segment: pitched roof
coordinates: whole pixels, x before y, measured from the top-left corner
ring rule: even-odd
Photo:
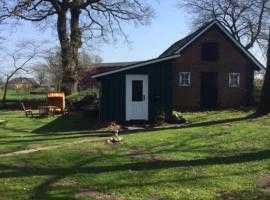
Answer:
[[[102,63],[94,64],[88,71],[84,72],[85,76],[83,77],[91,77],[97,74],[103,73],[114,70],[126,67],[127,66],[138,63],[142,62],[140,61],[136,61],[132,62],[125,62],[109,63]]]
[[[187,36],[179,40],[170,46],[166,51],[162,53],[159,57],[164,57],[169,56],[175,54],[176,51],[178,50],[194,38],[199,33],[213,22],[212,20],[211,22],[207,23],[198,29]]]
[[[206,24],[194,32],[178,41],[169,47],[165,52],[161,54],[158,58],[145,61],[144,62],[132,63],[128,65],[115,68],[108,69],[108,71],[104,72],[96,73],[91,77],[96,78],[104,76],[122,71],[131,69],[144,66],[155,63],[164,61],[165,60],[173,59],[179,57],[181,52],[195,41],[207,31],[214,26],[218,27],[243,53],[246,56],[257,66],[257,70],[265,70],[265,67],[247,50],[244,47],[241,43],[234,38],[232,36],[230,32],[217,20],[214,20]]]
[[[176,54],[176,55],[169,56],[161,58],[157,58],[140,62],[126,66],[118,68],[119,69],[115,69],[105,72],[96,74],[92,76],[92,78],[96,78],[104,76],[115,73],[132,69],[145,66],[148,65],[160,62],[177,58],[178,57],[180,57],[180,54]]]
[[[214,26],[218,27],[240,50],[257,66],[258,70],[265,70],[265,68],[249,51],[245,49],[243,45],[233,37],[229,31],[217,20],[213,20],[213,21],[206,24],[200,28],[196,31],[192,33],[184,38],[178,41],[168,48],[165,52],[160,55],[160,57],[167,56],[169,56],[181,53],[182,49],[183,50],[190,45],[195,41],[207,31]]]

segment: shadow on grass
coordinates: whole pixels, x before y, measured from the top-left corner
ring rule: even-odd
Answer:
[[[224,124],[237,122],[254,119],[258,117],[252,114],[247,116],[236,118],[226,119],[209,121],[205,122],[193,123],[180,124],[176,124],[175,126],[164,128],[157,128],[154,126],[150,125],[144,126],[146,125],[137,125],[142,129],[134,130],[130,130],[124,129],[123,132],[125,134],[129,134],[141,132],[149,132],[166,130],[175,129],[183,129],[192,128],[205,127],[219,125]]]
[[[196,167],[200,166],[221,165],[225,165],[238,164],[263,160],[270,159],[270,150],[265,150],[263,151],[253,152],[236,155],[229,156],[208,158],[192,160],[156,160],[152,161],[138,162],[108,166],[104,166],[86,167],[82,166],[90,163],[91,159],[84,160],[84,164],[73,168],[38,168],[32,167],[28,168],[24,168],[2,164],[0,164],[0,174],[2,178],[22,177],[29,176],[40,176],[49,175],[66,174],[70,174],[70,172],[96,174],[112,172],[123,171],[129,170],[136,171],[154,170],[161,169],[168,169],[182,167]],[[104,159],[102,155],[95,157],[100,159]],[[108,158],[105,155],[105,159],[110,159]]]
[[[95,131],[106,127],[106,124],[99,122],[98,119],[92,118],[87,118],[82,115],[83,114],[77,113],[73,113],[69,116],[61,116],[41,127],[32,131],[32,133],[45,134],[55,133],[62,132],[66,132],[85,131]]]
[[[84,166],[90,163],[94,163],[104,158],[102,153],[94,157],[79,161],[70,167],[60,167],[50,168],[34,167],[28,166],[26,167],[12,166],[4,164],[0,164],[0,174],[1,178],[10,178],[14,177],[18,178],[23,177],[46,176],[51,176],[35,188],[33,194],[33,199],[55,199],[52,193],[48,192],[52,189],[52,185],[57,182],[64,178],[66,178],[76,174],[90,174],[95,175],[104,173],[117,172],[121,172],[129,170],[134,171],[142,171],[164,169],[169,169],[181,167],[184,168],[205,166],[208,165],[226,165],[243,163],[248,162],[258,161],[270,158],[270,150],[266,150],[252,153],[247,153],[225,157],[221,157],[209,158],[193,160],[175,160],[147,162],[137,162],[125,164],[118,164],[111,166],[98,166],[90,167]],[[66,195],[73,195],[72,191],[76,188],[71,188],[71,192]],[[179,182],[184,181],[189,181],[187,178],[182,180],[178,180]],[[206,176],[196,178],[212,178]],[[150,185],[153,184],[149,182],[145,185]],[[130,183],[131,185],[136,186],[136,184]],[[140,186],[144,185],[144,183],[137,185]],[[160,182],[156,182],[155,184],[160,184]],[[110,159],[107,157],[105,156],[105,159]],[[177,181],[176,179],[171,181]],[[118,188],[121,184],[117,186]]]

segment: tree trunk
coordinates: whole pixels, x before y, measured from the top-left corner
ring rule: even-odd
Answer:
[[[79,7],[80,1],[74,1],[75,5],[71,10],[71,19],[70,28],[71,32],[70,39],[71,37],[70,46],[71,59],[70,62],[71,68],[73,72],[74,80],[73,91],[76,92],[77,92],[78,80],[78,61],[79,47],[80,49],[82,45],[81,36],[81,31],[79,27],[79,23],[80,13],[81,12]]]
[[[259,106],[258,106],[256,114],[259,115],[265,115],[269,113],[270,113],[270,32],[269,34],[268,48],[267,55],[267,59],[266,72],[263,86],[262,91],[260,102]]]
[[[2,99],[2,104],[4,108],[6,104],[7,87],[8,89],[9,78],[7,78],[7,79],[4,86],[4,91]]]
[[[65,93],[67,96],[76,92],[77,92],[77,78],[76,74],[75,67],[72,61],[70,40],[69,39],[67,33],[67,20],[66,15],[67,11],[63,11],[58,15],[57,26],[58,35],[61,47],[61,59],[63,72],[62,73],[62,78],[61,91]]]

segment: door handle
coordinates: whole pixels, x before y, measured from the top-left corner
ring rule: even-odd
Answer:
[[[143,95],[143,101],[145,101],[145,95]]]

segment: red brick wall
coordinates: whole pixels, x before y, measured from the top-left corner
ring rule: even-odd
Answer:
[[[183,52],[182,51],[181,57],[174,61],[172,70],[173,74],[172,85],[173,83],[173,90],[172,94],[173,100],[172,104],[174,109],[196,108],[195,109],[200,108],[200,78],[201,72],[218,72],[218,106],[226,108],[231,107],[238,107],[246,104],[248,96],[247,77],[248,72],[247,67],[248,62],[246,57],[241,54],[240,50],[234,46],[232,42],[221,33],[217,28],[213,27]],[[201,45],[206,42],[215,42],[219,44],[219,60],[216,62],[206,62],[201,60]],[[181,87],[179,84],[179,72],[191,72],[191,87]],[[229,88],[229,72],[236,72],[240,73],[240,88]]]

